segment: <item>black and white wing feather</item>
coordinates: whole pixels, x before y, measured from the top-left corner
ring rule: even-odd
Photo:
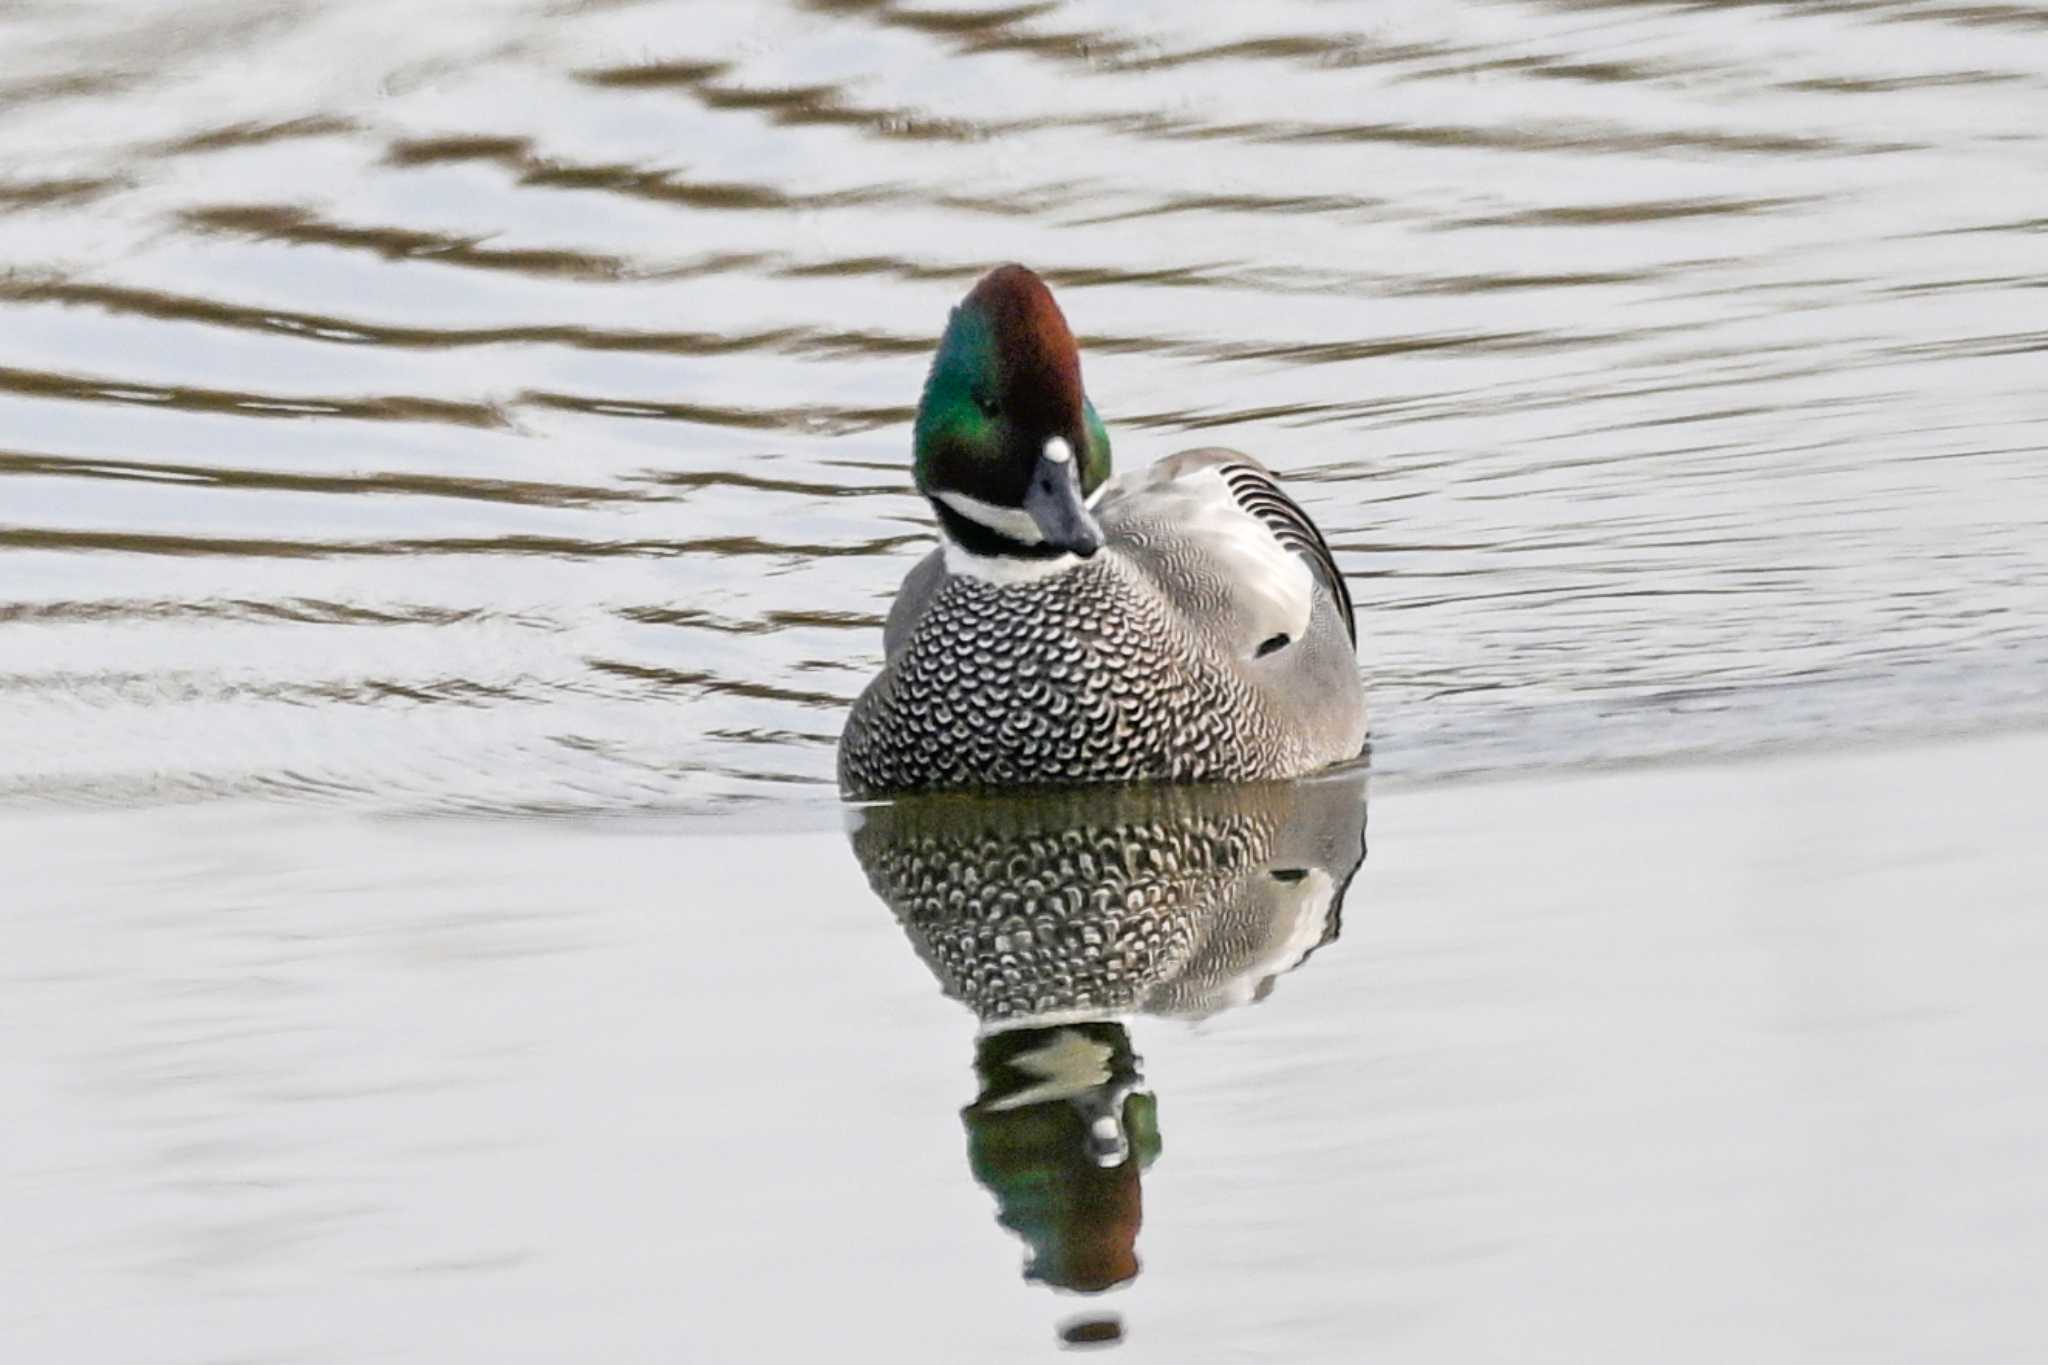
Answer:
[[[1335,560],[1328,543],[1306,512],[1284,491],[1270,471],[1255,463],[1241,461],[1223,465],[1219,472],[1239,505],[1266,525],[1283,546],[1307,561],[1313,574],[1335,595],[1342,621],[1352,644],[1357,645],[1353,604],[1344,575]]]

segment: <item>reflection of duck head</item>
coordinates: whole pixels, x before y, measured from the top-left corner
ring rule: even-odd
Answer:
[[[1364,776],[1352,773],[1287,784],[1082,790],[1033,796],[918,796],[863,811],[852,843],[873,888],[891,908],[947,993],[972,1008],[983,1023],[975,1054],[981,1094],[964,1112],[974,1173],[998,1198],[1000,1220],[1033,1248],[1027,1277],[1074,1290],[1099,1291],[1136,1276],[1141,1173],[1161,1150],[1154,1099],[1143,1085],[1123,1020],[1142,1013],[1195,1019],[1266,998],[1275,980],[1337,935],[1343,894],[1364,856]]]
[[[1032,1251],[1025,1275],[1057,1287],[1092,1292],[1127,1281],[1138,1273],[1135,1245],[1141,1210],[1139,1174],[1159,1153],[1159,1138],[1152,1095],[1139,1089],[1141,1081],[1125,1027],[1105,1021],[1010,1029],[981,1037],[975,1058],[982,1088],[975,1103],[962,1112],[969,1134],[969,1159],[976,1178],[997,1196],[1000,1222],[1023,1238]]]

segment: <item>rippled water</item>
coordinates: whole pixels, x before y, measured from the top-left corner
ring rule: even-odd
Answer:
[[[1829,737],[1995,726],[2048,714],[2048,475],[2041,311],[2048,274],[2048,7],[2014,4],[1037,4],[983,11],[886,4],[26,4],[0,8],[0,798],[124,803],[250,793],[400,809],[712,808],[826,796],[841,711],[878,662],[880,615],[932,531],[908,478],[907,420],[945,308],[991,262],[1023,259],[1052,279],[1084,341],[1088,382],[1127,466],[1197,442],[1238,444],[1287,474],[1354,574],[1375,711],[1375,768],[1397,780]]]

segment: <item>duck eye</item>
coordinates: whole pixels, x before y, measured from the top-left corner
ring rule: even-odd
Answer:
[[[993,418],[1001,415],[1001,405],[998,399],[992,395],[981,393],[976,393],[973,398],[977,406],[985,417]]]

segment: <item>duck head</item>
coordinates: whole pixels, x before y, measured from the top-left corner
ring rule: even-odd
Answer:
[[[1083,390],[1078,350],[1065,318],[1045,283],[1031,270],[1013,263],[990,272],[952,312],[921,397],[915,421],[915,469],[918,488],[932,501],[949,545],[974,560],[1058,561],[1069,555],[1087,558],[1103,547],[1104,536],[1086,501],[1110,475],[1109,437]]]

